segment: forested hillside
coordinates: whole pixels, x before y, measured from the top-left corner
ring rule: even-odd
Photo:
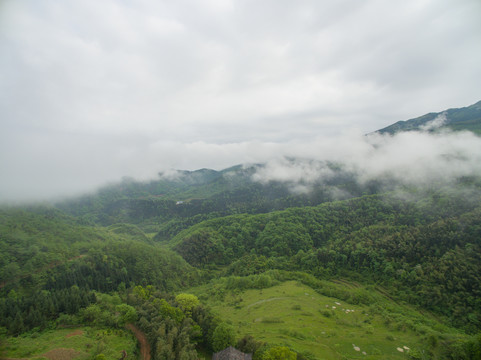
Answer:
[[[480,197],[475,192],[468,198],[460,198],[454,193],[434,192],[414,201],[396,198],[395,194],[369,196],[311,207],[297,208],[261,215],[238,215],[206,221],[179,234],[172,240],[173,248],[192,265],[211,267],[214,263],[224,267],[225,274],[244,275],[256,274],[272,269],[277,269],[305,271],[323,279],[343,276],[367,283],[372,282],[384,285],[396,297],[448,317],[453,325],[474,333],[479,330],[481,323],[481,303],[478,295],[481,291],[481,230],[479,226],[481,219]]]
[[[156,233],[156,241],[169,239],[180,231],[204,220],[235,214],[251,214],[266,213],[298,206],[311,206],[341,198],[350,198],[375,193],[382,189],[388,189],[395,185],[389,179],[359,183],[356,178],[356,174],[339,164],[307,160],[301,160],[300,163],[329,173],[328,177],[316,180],[313,184],[309,184],[309,191],[297,191],[298,183],[272,180],[268,181],[259,181],[255,176],[262,171],[266,171],[265,164],[238,166],[220,171],[208,170],[184,171],[166,175],[161,173],[158,179],[147,182],[140,182],[125,178],[121,183],[107,186],[92,194],[59,202],[56,207],[76,218],[80,222],[87,225],[96,225],[106,226],[118,223],[134,224],[147,233]],[[299,159],[286,159],[288,166],[297,166]]]
[[[106,226],[87,224],[84,213],[76,218],[52,207],[4,208],[1,213],[1,325],[7,335],[16,336],[51,328],[53,324],[74,324],[118,328],[132,320],[147,334],[155,358],[196,358],[196,349],[203,352],[215,349],[214,330],[225,322],[195,301],[191,308],[183,308],[174,295],[195,285],[202,285],[220,276],[227,278],[225,285],[213,284],[205,294],[197,293],[202,300],[219,299],[219,293],[211,290],[220,286],[224,294],[250,288],[268,288],[292,279],[305,283],[320,293],[354,304],[384,303],[366,292],[356,292],[335,284],[336,279],[346,279],[373,288],[379,295],[438,316],[439,321],[464,334],[478,334],[481,328],[481,242],[481,192],[476,182],[464,181],[455,186],[420,189],[411,188],[335,201],[325,200],[314,206],[288,207],[284,210],[246,213],[221,216],[212,211],[203,221],[201,210],[185,213],[181,225],[167,232],[165,223],[159,222],[159,233],[146,234],[133,221]],[[412,326],[412,331],[420,331],[442,343],[444,351],[430,345],[425,348],[434,358],[456,358],[455,352],[476,354],[479,344],[467,337],[454,339],[452,330],[423,330],[421,325]],[[269,349],[269,345],[256,344],[246,340],[259,355]],[[232,329],[230,344],[251,333],[238,334]],[[298,358],[315,358],[312,352],[297,352]],[[391,315],[371,309],[375,313],[396,318],[396,310],[389,310]],[[176,345],[167,346],[170,337]],[[300,201],[303,197],[294,197],[292,201]],[[178,221],[169,219],[167,225]],[[436,325],[422,325],[427,329]],[[273,269],[284,273],[272,273]]]
[[[481,351],[481,180],[475,174],[408,184],[389,174],[373,179],[361,180],[361,173],[340,163],[287,158],[282,163],[289,169],[314,169],[319,177],[308,180],[265,176],[272,168],[265,164],[237,166],[222,171],[204,170],[168,173],[146,183],[127,178],[90,194],[49,205],[5,206],[0,209],[0,340],[4,350],[0,356],[12,359],[39,359],[58,349],[58,339],[75,334],[81,339],[69,351],[84,359],[120,358],[125,351],[131,359],[150,354],[153,359],[211,359],[212,353],[232,345],[260,360],[343,358],[389,359],[480,359]],[[137,339],[143,348],[134,349]]]

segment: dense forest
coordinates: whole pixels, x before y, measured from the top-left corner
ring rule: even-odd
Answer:
[[[122,328],[128,323],[136,324],[148,338],[154,359],[197,359],[199,352],[210,353],[231,345],[257,354],[256,358],[267,358],[284,344],[267,344],[247,334],[238,335],[230,325],[199,301],[196,296],[180,292],[204,284],[213,284],[204,296],[218,298],[219,293],[237,292],[249,289],[263,289],[294,279],[310,286],[321,294],[327,294],[354,304],[371,304],[376,301],[368,291],[351,292],[330,286],[329,282],[338,279],[349,279],[388,295],[395,302],[408,304],[437,316],[443,323],[465,335],[454,342],[443,338],[442,331],[433,336],[444,345],[442,355],[426,347],[434,358],[475,358],[479,352],[479,335],[481,328],[481,242],[481,188],[473,179],[451,186],[441,186],[423,190],[408,188],[332,201],[318,199],[319,204],[301,206],[304,194],[297,197],[286,190],[262,196],[272,199],[269,211],[257,208],[245,213],[229,213],[222,202],[215,200],[232,193],[231,189],[213,195],[204,208],[201,201],[173,204],[174,212],[152,232],[152,221],[139,221],[138,212],[164,214],[149,207],[154,201],[141,200],[132,202],[131,212],[123,212],[124,223],[102,224],[102,218],[86,223],[86,214],[73,215],[80,205],[63,203],[57,207],[47,206],[3,208],[0,218],[1,253],[0,326],[5,337],[25,336],[57,326],[90,325],[99,327]],[[232,204],[250,203],[251,195],[247,191],[245,200],[240,195]],[[290,349],[298,359],[310,356]],[[282,185],[273,183],[273,192]]]
[[[286,158],[287,163],[306,162],[329,173],[329,178],[302,184],[304,191],[297,191],[294,183],[287,181],[260,181],[255,175],[266,170],[264,164],[237,166],[222,171],[206,170],[161,174],[157,180],[142,183],[129,178],[100,189],[96,192],[56,203],[24,206],[3,206],[0,210],[0,339],[3,357],[41,359],[43,352],[22,352],[20,341],[37,341],[47,334],[78,328],[93,338],[78,358],[106,359],[108,336],[126,337],[129,329],[145,337],[148,351],[153,359],[210,359],[213,353],[232,345],[260,360],[281,359],[355,358],[363,355],[360,347],[352,342],[362,342],[368,350],[363,356],[373,359],[481,359],[481,180],[473,176],[415,186],[402,184],[389,177],[363,182],[341,164]],[[283,300],[288,308],[265,308],[262,315],[251,315],[261,306]],[[141,349],[129,349],[127,358],[139,358]],[[307,336],[303,329],[313,318],[317,319]],[[395,347],[392,343],[401,339],[414,344]],[[313,311],[322,301],[326,307]],[[346,318],[355,310],[361,315]],[[386,356],[385,349],[395,349]],[[306,322],[293,323],[304,317]],[[377,331],[386,333],[379,338]]]

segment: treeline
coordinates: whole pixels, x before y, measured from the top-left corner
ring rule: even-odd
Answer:
[[[20,209],[5,209],[0,212],[0,275],[0,329],[4,327],[9,335],[16,335],[36,328],[40,330],[53,325],[58,318],[77,314],[81,309],[96,301],[94,293],[123,291],[136,285],[154,284],[157,288],[167,292],[190,286],[198,282],[200,274],[176,253],[163,249],[152,243],[138,229],[131,225],[117,225],[109,229],[91,228],[80,225],[73,219],[60,213],[54,209],[42,207]]]
[[[88,252],[86,256],[77,261],[61,265],[47,272],[47,281],[45,287],[49,289],[63,288],[74,285],[103,292],[109,292],[127,288],[137,285],[153,284],[164,291],[169,291],[194,284],[198,279],[197,271],[191,267],[179,256],[173,252],[150,245],[131,241],[126,242],[109,242],[101,247]]]
[[[254,360],[270,360],[285,359],[302,360],[306,358],[284,346],[273,346],[263,342],[255,340],[252,336],[246,335],[240,338],[236,338],[236,333],[234,328],[217,317],[192,294],[181,293],[174,297],[172,294],[163,293],[150,286],[144,287],[138,286],[133,289],[128,298],[128,302],[136,308],[138,315],[138,325],[147,336],[152,348],[151,355],[154,360],[195,360],[199,358],[196,349],[202,349],[210,353],[220,351],[230,346],[234,346],[243,352],[252,354]]]
[[[102,247],[93,250],[81,258],[50,268],[37,276],[42,282],[29,284],[33,277],[27,277],[18,282],[11,282],[3,287],[0,292],[0,327],[5,327],[9,334],[16,335],[35,328],[43,329],[59,317],[66,314],[75,314],[81,309],[95,301],[94,292],[106,293],[121,292],[138,284],[153,284],[162,291],[169,292],[185,287],[191,286],[198,281],[197,271],[193,269],[182,259],[174,253],[141,243],[129,242],[110,242]]]
[[[93,292],[89,290],[80,288],[76,286],[60,290],[48,291],[44,290],[36,292],[30,296],[19,296],[12,290],[7,297],[0,298],[0,327],[5,328],[10,335],[16,336],[27,331],[37,328],[41,330],[49,326],[53,320],[57,319],[60,314],[75,314],[82,308],[96,301],[95,296]]]

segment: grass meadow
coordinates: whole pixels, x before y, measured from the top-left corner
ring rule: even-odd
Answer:
[[[399,313],[380,313],[380,304],[367,305],[363,304],[359,305],[351,304],[336,298],[321,295],[310,287],[297,281],[287,281],[278,285],[262,289],[226,291],[223,295],[223,299],[208,296],[208,286],[200,287],[192,290],[224,320],[232,324],[237,331],[238,339],[248,334],[259,340],[275,345],[285,345],[311,359],[384,359],[407,359],[416,353],[421,356],[429,351],[436,357],[437,345],[428,341],[434,335],[444,337],[440,333],[425,325],[416,328],[413,323],[426,315],[417,314],[413,309],[398,305],[378,294],[386,306]],[[446,331],[445,327],[434,320],[430,320],[430,324]],[[457,337],[455,330],[448,336]],[[407,318],[402,317],[404,311]]]
[[[2,341],[3,353],[0,354],[0,359],[27,359],[38,360],[42,359],[59,360],[68,360],[72,359],[81,360],[93,359],[100,354],[104,354],[106,359],[121,359],[123,349],[127,352],[129,359],[138,359],[137,342],[132,333],[126,330],[112,329],[97,329],[89,327],[78,327],[44,331],[40,333],[27,333],[15,338],[11,337],[7,338]]]

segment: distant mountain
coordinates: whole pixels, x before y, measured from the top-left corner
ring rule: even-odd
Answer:
[[[455,131],[468,130],[481,135],[481,101],[480,101],[470,106],[461,108],[455,108],[436,113],[429,113],[422,116],[404,121],[399,121],[389,126],[379,130],[377,132],[382,134],[385,133],[393,134],[405,131],[418,131],[422,130],[432,132],[442,129],[448,128]]]
[[[159,239],[169,238],[182,229],[209,218],[242,213],[265,213],[297,206],[314,206],[325,202],[375,193],[379,190],[376,182],[370,182],[360,185],[356,180],[354,174],[336,164],[295,159],[286,159],[286,166],[310,166],[317,169],[323,169],[330,176],[308,183],[262,179],[262,174],[270,172],[265,163],[246,166],[236,166],[220,171],[205,169],[193,171],[179,171],[163,174],[147,183],[125,177],[121,182],[106,186],[93,193],[56,203],[57,208],[81,220],[83,224],[95,224],[106,226],[118,223],[134,223],[147,233],[159,233]]]

